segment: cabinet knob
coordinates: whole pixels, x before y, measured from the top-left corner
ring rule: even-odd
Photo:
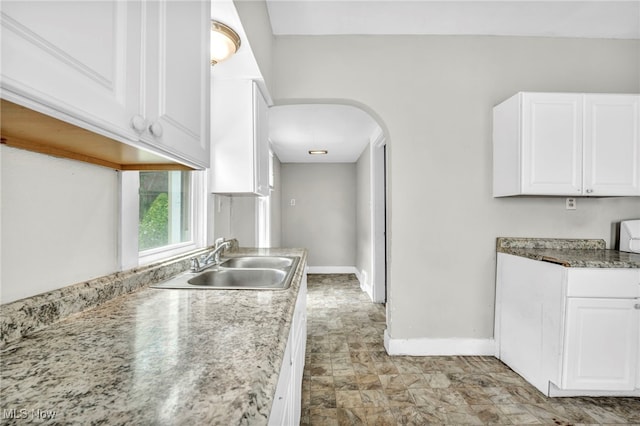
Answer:
[[[586,193],[593,193],[593,189],[586,189]]]
[[[163,133],[163,129],[161,124],[158,122],[153,122],[149,127],[149,131],[153,136],[157,137],[161,137]]]
[[[634,306],[634,309],[640,310],[640,303],[636,303]]]
[[[134,115],[131,120],[131,124],[132,128],[138,132],[143,132],[146,128],[146,120],[140,115]]]

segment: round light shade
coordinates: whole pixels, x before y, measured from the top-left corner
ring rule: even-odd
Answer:
[[[241,43],[240,38],[236,32],[225,24],[211,20],[211,65],[214,65],[225,60],[237,52]]]

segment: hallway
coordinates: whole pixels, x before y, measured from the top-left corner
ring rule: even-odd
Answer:
[[[309,274],[308,279],[308,336],[302,394],[302,425],[339,425],[512,424],[549,424],[562,425],[585,424],[640,424],[640,398],[547,398],[494,357],[431,357],[387,356],[383,346],[383,332],[386,327],[384,306],[370,302],[354,275]]]

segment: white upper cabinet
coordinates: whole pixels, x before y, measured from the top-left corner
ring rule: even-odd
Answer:
[[[494,108],[494,131],[493,135],[494,153],[494,196],[528,195],[601,196],[640,196],[640,95],[614,95],[555,93],[519,93]]]
[[[584,97],[584,187],[587,195],[640,195],[640,96],[628,95],[611,95],[589,94]]]
[[[522,99],[522,189],[524,193],[537,194],[580,194],[582,190],[582,129],[582,102],[581,95],[559,94],[551,97],[546,94],[525,94]]]
[[[223,194],[241,194],[265,196],[269,195],[269,152],[268,129],[268,108],[267,103],[258,86],[254,81],[246,79],[219,79],[212,82],[211,142],[212,156],[211,192]]]
[[[130,146],[153,152],[195,168],[207,167],[209,162],[208,133],[209,72],[210,68],[208,57],[210,3],[205,1],[4,1],[2,7],[2,98],[14,103],[110,138]]]
[[[143,140],[153,145],[158,146],[175,157],[200,167],[208,167],[210,158],[209,143],[209,104],[210,60],[208,56],[210,32],[210,3],[205,1],[154,1],[143,3],[146,30],[143,35],[143,45],[145,45],[143,83],[145,97],[141,115],[146,121],[147,126],[141,134]]]
[[[141,8],[139,2],[73,2],[53,1],[49,2],[7,1],[2,4],[2,97],[28,107],[43,109],[51,108],[62,117],[66,114],[89,122],[109,132],[127,137],[136,138],[135,131],[129,123],[139,107],[141,36],[139,28]]]

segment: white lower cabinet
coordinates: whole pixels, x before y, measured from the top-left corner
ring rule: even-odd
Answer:
[[[273,426],[279,426],[298,425],[301,417],[302,379],[305,361],[306,337],[306,307],[307,281],[305,272],[302,280],[296,303],[294,314],[280,373],[275,395],[271,410],[268,425]]]
[[[568,298],[567,305],[565,346],[563,364],[562,388],[571,389],[632,390],[640,385],[636,382],[636,372],[638,368],[638,340],[633,337],[638,335],[638,311],[635,307],[636,301],[632,299],[578,298]]]
[[[640,396],[640,270],[619,268],[568,268],[560,265],[499,253],[497,266],[496,319],[495,337],[498,344],[498,357],[539,390],[549,396],[591,395]]]

